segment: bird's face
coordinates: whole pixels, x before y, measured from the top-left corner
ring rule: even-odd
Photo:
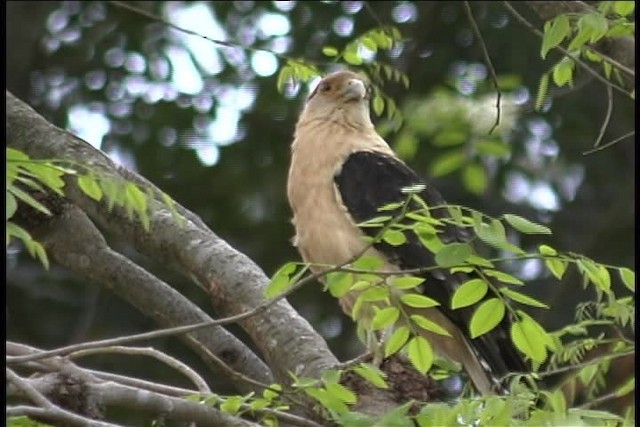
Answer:
[[[305,106],[305,115],[312,117],[318,117],[344,120],[351,123],[369,127],[371,123],[369,116],[369,104],[370,92],[368,84],[361,75],[350,71],[340,71],[323,78],[310,95]]]
[[[342,71],[332,74],[321,80],[309,97],[308,102],[345,104],[350,103],[368,103],[369,95],[368,85],[364,80],[362,76],[350,71]]]

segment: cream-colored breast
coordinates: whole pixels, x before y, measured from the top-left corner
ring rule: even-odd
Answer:
[[[360,231],[345,208],[335,184],[334,179],[346,157],[354,151],[365,150],[390,151],[387,145],[374,131],[369,133],[336,124],[332,126],[325,124],[315,128],[311,122],[306,129],[298,130],[292,149],[292,159],[288,183],[288,197],[294,214],[293,221],[296,231],[294,242],[305,261],[310,263],[334,265],[343,263],[363,252],[367,245]]]

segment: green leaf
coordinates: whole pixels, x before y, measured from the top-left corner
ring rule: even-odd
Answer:
[[[41,243],[38,242],[34,240],[30,243],[33,249],[33,253],[32,255],[39,260],[45,269],[45,270],[49,270],[49,261],[45,250]]]
[[[272,277],[270,282],[267,286],[264,292],[264,296],[267,298],[272,298],[282,293],[288,289],[292,283],[291,282],[291,276],[295,271],[297,267],[297,264],[293,262],[288,262],[278,269]]]
[[[278,92],[282,93],[287,82],[294,77],[293,68],[288,64],[281,68],[277,78],[277,82],[276,85]]]
[[[408,276],[404,276],[402,277],[397,277],[393,279],[392,284],[394,288],[403,290],[412,289],[418,286],[426,280],[423,278]]]
[[[492,220],[489,224],[482,222],[476,222],[474,225],[474,230],[479,239],[488,244],[494,247],[501,249],[508,243],[505,229],[501,222],[497,220]]]
[[[467,259],[467,263],[482,267],[493,268],[494,264],[490,261],[486,259],[475,254],[473,254]]]
[[[353,268],[356,269],[368,271],[375,271],[384,266],[384,262],[381,258],[374,256],[362,256],[355,261],[352,265]]]
[[[387,215],[380,215],[382,216],[377,216],[365,221],[358,224],[358,227],[382,227],[394,217]]]
[[[469,306],[478,302],[485,296],[488,290],[488,284],[484,279],[475,278],[463,283],[455,292],[451,301],[451,308],[456,309]]]
[[[595,425],[612,425],[602,423],[602,421],[607,420],[619,422],[623,419],[619,416],[606,411],[586,409],[576,408],[571,408],[567,411],[569,415],[576,415],[582,418],[592,418],[599,422]],[[590,425],[589,423],[585,425]]]
[[[361,65],[363,62],[361,57],[358,51],[358,46],[354,43],[350,43],[345,49],[343,53],[343,57],[345,61],[350,65]]]
[[[517,285],[524,285],[523,281],[511,275],[501,271],[488,269],[483,270],[483,272],[486,276],[492,277],[504,283],[512,284]]]
[[[329,46],[325,46],[324,48],[323,46],[322,52],[325,56],[332,57],[334,57],[338,55],[338,49],[337,49],[334,47]]]
[[[466,153],[464,150],[454,149],[456,150],[450,150],[436,158],[430,167],[431,176],[435,178],[449,174],[461,168],[467,160]]]
[[[10,219],[15,213],[17,209],[17,203],[15,197],[8,191],[6,191],[6,220]]]
[[[544,329],[532,318],[524,313],[520,312],[520,320],[513,323],[511,329],[511,338],[515,346],[535,363],[540,364],[546,360],[547,356],[547,349],[550,338]]]
[[[24,161],[29,160],[29,156],[25,153],[19,150],[13,148],[7,147],[6,150],[6,160],[10,162],[15,161]]]
[[[346,413],[349,412],[349,409],[344,402],[339,399],[326,390],[322,388],[305,388],[304,390],[306,394],[317,400],[321,405],[327,409],[335,412],[338,414]]]
[[[535,111],[541,111],[542,107],[544,103],[547,98],[549,85],[549,81],[550,77],[548,72],[541,75],[541,76],[536,97],[535,105],[534,107]]]
[[[635,2],[633,1],[616,1],[614,2],[613,3],[613,9],[615,13],[621,16],[626,16],[631,15],[634,11],[635,6]]]
[[[373,110],[376,116],[380,116],[383,113],[385,104],[384,99],[379,93],[376,93],[375,97],[374,95],[372,106],[373,106]]]
[[[47,215],[52,215],[48,208],[43,205],[26,192],[15,186],[9,186],[6,190],[10,192],[19,200],[25,203],[35,209]]]
[[[94,178],[90,175],[79,175],[77,179],[78,185],[83,192],[88,196],[93,199],[97,201],[101,200],[103,196],[102,190]]]
[[[401,326],[396,329],[390,337],[385,344],[385,358],[390,356],[394,354],[398,351],[405,345],[409,338],[410,334],[409,328],[405,326]]]
[[[471,338],[475,338],[488,332],[495,328],[502,320],[505,314],[505,305],[499,298],[492,298],[483,302],[475,311],[471,319],[469,326],[470,334]]]
[[[366,35],[365,35],[361,37],[357,40],[365,47],[373,52],[377,52],[378,48],[377,43],[376,45],[375,39],[371,38]]]
[[[513,228],[523,233],[528,234],[551,234],[551,230],[547,227],[533,222],[529,220],[519,216],[512,214],[506,214],[502,216]]]
[[[469,136],[468,133],[457,129],[447,129],[449,130],[444,130],[438,133],[433,140],[432,144],[437,147],[448,147],[453,146],[460,145],[466,142]]]
[[[377,311],[373,318],[371,324],[371,329],[376,330],[384,329],[396,323],[399,318],[400,313],[398,308],[393,306],[381,309]]]
[[[63,195],[62,188],[66,185],[62,177],[65,172],[62,168],[49,163],[27,163],[23,166],[40,181],[57,194]]]
[[[622,37],[631,36],[635,35],[635,27],[634,23],[624,22],[617,22],[611,26],[607,33],[605,37],[615,38]]]
[[[430,344],[427,340],[417,335],[410,340],[407,346],[408,355],[409,359],[418,372],[425,374],[432,366],[434,359],[434,354]]]
[[[447,336],[451,336],[449,332],[443,327],[421,315],[411,315],[410,318],[415,324],[424,329],[435,333],[440,335]]]
[[[387,211],[392,211],[400,208],[405,204],[402,202],[393,202],[378,208],[378,211],[382,211],[380,212]]]
[[[573,72],[575,67],[575,63],[570,57],[565,57],[554,66],[552,70],[552,76],[555,84],[560,87],[572,82],[573,78]]]
[[[604,291],[608,291],[610,288],[610,277],[607,270],[603,267],[589,259],[584,257],[577,260],[577,265],[580,271],[595,285],[599,288]]]
[[[383,241],[384,241],[392,246],[399,246],[403,244],[407,241],[406,237],[402,231],[391,229],[387,229],[384,233],[382,237]]]
[[[565,14],[556,16],[553,20],[547,21],[544,27],[544,34],[541,49],[541,55],[542,59],[545,59],[550,49],[551,49],[557,46],[566,38],[570,35],[571,31],[569,18]]]
[[[462,177],[465,188],[474,194],[478,195],[483,194],[487,187],[487,177],[486,172],[482,164],[473,162],[475,163],[470,163],[465,166],[462,172]]]
[[[463,264],[469,257],[472,253],[471,247],[466,243],[450,243],[452,244],[445,245],[435,254],[435,261],[438,266],[445,267],[451,267]]]
[[[500,292],[506,296],[514,301],[527,305],[540,308],[544,308],[548,309],[549,307],[548,305],[534,298],[521,293],[510,289],[506,287],[500,288]]]
[[[474,143],[474,147],[479,154],[487,156],[498,157],[506,157],[511,154],[511,150],[510,146],[500,141],[492,140],[483,140]]]
[[[635,272],[628,268],[619,268],[619,271],[620,277],[623,283],[630,291],[635,293]]]
[[[578,28],[588,35],[590,43],[594,43],[604,37],[608,30],[608,22],[606,18],[603,14],[596,12],[583,14],[577,24]]]
[[[353,283],[354,279],[352,273],[342,272],[330,272],[325,277],[325,282],[328,289],[330,293],[333,297],[339,298],[343,296],[349,292]]]
[[[355,393],[349,389],[342,385],[338,383],[330,383],[326,385],[326,389],[330,394],[339,399],[343,402],[347,404],[355,404],[357,401],[357,397]]]
[[[617,397],[623,396],[630,393],[635,390],[635,378],[633,377],[629,379],[628,379],[626,383],[624,383],[621,387],[617,389],[615,393]]]
[[[240,396],[229,396],[220,406],[220,410],[224,412],[232,415],[237,414],[241,407],[243,400]]]
[[[545,256],[545,264],[552,274],[559,280],[563,277],[567,267],[568,263],[564,260],[556,258],[546,258],[549,257],[554,257],[558,255],[555,249],[547,245],[540,245],[538,249],[541,254]]]
[[[427,297],[423,295],[415,294],[405,294],[400,297],[402,303],[411,307],[420,308],[425,308],[434,307],[440,305],[439,302],[431,298]]]
[[[359,295],[356,299],[366,302],[371,302],[386,301],[390,295],[390,291],[387,287],[379,286],[375,286],[366,290]]]
[[[136,184],[129,182],[125,184],[125,210],[131,219],[134,211],[138,216],[144,227],[148,232],[150,225],[150,221],[147,210],[148,206],[148,201],[147,196]]]
[[[366,363],[361,363],[354,368],[354,372],[370,382],[378,388],[385,389],[389,387],[385,380],[386,374],[374,365]]]

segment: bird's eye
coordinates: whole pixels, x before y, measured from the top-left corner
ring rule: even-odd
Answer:
[[[325,82],[322,82],[320,86],[320,90],[323,92],[327,92],[331,90],[331,85]]]

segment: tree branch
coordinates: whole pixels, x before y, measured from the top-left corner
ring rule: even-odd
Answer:
[[[84,195],[74,180],[68,180],[65,195],[100,225],[115,235],[132,244],[142,253],[167,264],[174,265],[188,278],[194,278],[210,290],[211,299],[217,312],[224,316],[242,313],[265,302],[262,292],[269,280],[258,266],[247,257],[234,249],[211,231],[200,227],[188,220],[180,224],[176,222],[165,205],[156,200],[150,200],[150,231],[145,231],[141,224],[130,221],[123,210],[116,208],[109,211],[105,203],[98,203]],[[277,380],[286,382],[290,380],[289,371],[303,376],[316,377],[324,370],[337,364],[337,360],[329,350],[325,342],[286,301],[282,300],[272,305],[268,309],[240,322],[267,359]],[[109,158],[89,144],[63,130],[53,126],[24,103],[7,91],[7,144],[28,153],[32,158],[73,160],[91,167],[110,179],[119,180],[123,177]]]
[[[99,231],[80,209],[73,205],[67,204],[64,212],[38,228],[34,234],[39,237],[49,252],[58,263],[108,289],[160,324],[166,326],[174,326],[209,321],[213,320],[205,312],[167,284],[110,248]],[[205,330],[196,331],[181,337],[215,372],[224,372],[231,382],[236,376],[236,371],[261,383],[270,383],[272,379],[268,368],[251,350],[235,337],[220,326],[215,326]],[[246,392],[262,388],[244,383],[235,384],[241,391]]]

